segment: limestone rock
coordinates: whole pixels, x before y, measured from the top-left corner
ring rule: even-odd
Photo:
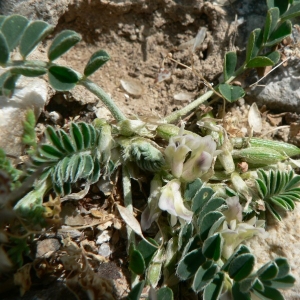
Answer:
[[[0,1],[0,14],[7,15],[15,14],[19,14],[33,20],[40,19],[45,21],[53,25],[57,25],[58,21],[62,14],[64,14],[67,9],[68,5],[72,0],[53,0],[49,1],[39,0],[8,0],[6,1]]]
[[[22,151],[22,143],[21,143],[23,131],[23,122],[25,118],[26,112],[30,109],[34,110],[37,119],[40,114],[48,98],[48,91],[46,82],[42,79],[38,78],[29,78],[21,76],[17,82],[15,92],[10,99],[4,96],[0,96],[0,148],[3,148],[6,153],[17,157],[21,155]]]
[[[269,236],[264,240],[257,236],[244,243],[252,249],[252,253],[256,256],[257,260],[256,265],[258,268],[269,261],[274,259],[279,256],[287,258],[291,268],[291,272],[296,279],[295,286],[291,289],[286,290],[282,292],[287,300],[294,300],[299,299],[300,291],[300,262],[299,258],[300,254],[300,204],[295,202],[295,210],[287,213],[285,218],[280,222],[276,221],[273,217],[268,218],[268,226],[266,230],[268,232]]]
[[[264,104],[276,111],[281,112],[295,112],[300,113],[300,105],[299,107],[300,95],[299,81],[300,71],[300,59],[295,57],[290,59],[286,67],[281,66],[273,72],[266,77],[267,78],[258,84],[266,85],[253,88],[248,95],[253,100],[260,106]]]

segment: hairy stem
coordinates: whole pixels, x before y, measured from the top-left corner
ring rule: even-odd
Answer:
[[[81,80],[77,83],[83,86],[98,97],[106,106],[109,109],[113,116],[118,122],[123,121],[127,119],[123,113],[121,111],[116,105],[109,95],[101,88],[93,82],[90,80],[85,78]]]

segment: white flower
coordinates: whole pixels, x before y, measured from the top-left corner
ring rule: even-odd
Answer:
[[[173,226],[175,225],[177,221],[177,217],[184,220],[189,223],[191,222],[193,214],[193,212],[189,210],[185,207],[181,193],[180,186],[181,184],[179,180],[175,179],[166,184],[161,190],[161,195],[159,199],[158,205],[161,210],[164,210],[171,214],[171,225]]]
[[[243,241],[252,237],[255,235],[266,233],[263,227],[265,222],[261,220],[257,220],[255,216],[246,222],[242,222],[242,213],[243,209],[241,205],[237,196],[227,198],[228,209],[222,213],[225,215],[226,219],[223,223],[223,227],[220,232],[224,240],[222,255],[227,260],[233,253],[237,246],[243,242]]]
[[[178,136],[171,137],[168,145],[165,150],[166,161],[170,166],[172,174],[177,178],[187,182],[190,182],[200,177],[207,172],[210,168],[212,164],[214,157],[219,153],[216,150],[216,143],[211,136],[200,137],[200,136],[193,134],[184,134],[184,129],[182,126],[180,130]]]

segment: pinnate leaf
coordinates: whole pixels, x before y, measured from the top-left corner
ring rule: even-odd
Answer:
[[[46,158],[50,160],[56,160],[60,159],[63,155],[64,154],[55,147],[51,145],[46,144],[42,144],[38,152]]]
[[[162,273],[162,263],[165,255],[165,251],[164,247],[160,247],[156,252],[150,263],[149,268],[148,266],[146,277],[147,275],[147,282],[155,289],[161,277]]]
[[[181,228],[178,239],[178,246],[180,250],[181,248],[181,247],[186,245],[186,244],[192,236],[193,232],[193,224],[191,223],[187,224],[186,224]]]
[[[55,37],[48,51],[48,59],[52,61],[58,58],[65,53],[75,45],[81,40],[81,36],[77,33],[75,31],[69,30],[64,30]]]
[[[77,124],[83,137],[84,147],[86,149],[90,147],[91,147],[91,135],[90,126],[87,126],[89,125],[83,122],[81,122]]]
[[[141,240],[138,245],[137,248],[137,249],[142,255],[145,262],[145,265],[148,266],[151,259],[157,250],[158,245],[159,246],[155,240],[150,238],[148,238],[151,244],[150,244],[144,240]],[[154,246],[155,244],[156,246],[156,247]]]
[[[217,197],[215,198],[213,198],[208,201],[201,210],[198,216],[199,219],[201,219],[208,213],[214,211],[220,211],[223,209],[227,208],[226,202],[224,199]]]
[[[50,142],[57,148],[61,151],[64,152],[66,152],[64,148],[60,139],[60,137],[53,127],[51,126],[47,126],[45,132],[46,137],[49,142]]]
[[[94,165],[93,170],[88,180],[92,184],[98,181],[100,177],[101,173],[101,167],[100,163],[98,159],[94,159]]]
[[[296,280],[295,279],[292,275],[287,275],[287,276],[280,278],[277,279],[277,278],[270,281],[264,281],[264,284],[271,287],[278,289],[287,289],[293,287]]]

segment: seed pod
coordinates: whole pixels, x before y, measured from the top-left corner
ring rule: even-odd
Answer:
[[[252,147],[261,147],[270,148],[279,152],[282,154],[285,154],[290,157],[297,155],[300,155],[300,148],[294,145],[288,143],[276,141],[257,138],[250,138],[252,139],[244,138],[234,138],[231,140],[235,148],[239,149],[245,147],[249,146]]]
[[[251,164],[262,165],[268,165],[277,163],[288,158],[287,156],[271,148],[263,147],[251,147],[239,150],[234,150],[232,153],[233,158],[238,159],[240,159],[246,162]]]

